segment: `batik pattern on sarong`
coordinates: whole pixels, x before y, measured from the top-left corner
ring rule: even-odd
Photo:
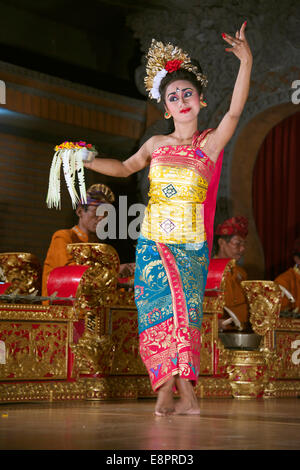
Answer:
[[[208,267],[208,252],[207,243],[191,246],[184,244],[173,244],[165,245],[140,237],[136,248],[135,297],[138,313],[141,357],[148,371],[154,391],[173,375],[179,374],[183,378],[196,382],[199,374],[200,362],[201,336],[200,331],[203,314],[202,309],[202,303]]]

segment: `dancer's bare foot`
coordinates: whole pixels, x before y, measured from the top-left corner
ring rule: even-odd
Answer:
[[[173,376],[171,379],[170,379],[164,384],[159,388],[157,400],[155,408],[155,415],[158,416],[165,416],[171,414],[175,411],[175,408],[173,396],[173,387],[175,383],[175,380]]]
[[[180,394],[180,398],[178,402],[175,406],[175,410],[173,414],[181,414],[200,415],[200,408],[195,394],[193,388],[192,384],[189,380],[183,379],[179,377],[176,377],[176,386]]]

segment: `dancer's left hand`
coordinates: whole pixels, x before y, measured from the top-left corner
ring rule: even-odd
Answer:
[[[226,48],[225,51],[234,53],[236,57],[238,57],[241,62],[247,62],[252,61],[252,54],[248,43],[245,34],[245,30],[247,22],[245,21],[242,25],[239,31],[236,32],[235,37],[233,37],[228,34],[223,33],[222,36],[224,40],[232,46],[231,48]]]

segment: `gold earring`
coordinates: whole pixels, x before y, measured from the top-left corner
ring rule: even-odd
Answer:
[[[202,99],[200,99],[200,107],[202,108],[207,107],[207,103]]]
[[[170,113],[169,113],[167,110],[164,114],[165,119],[168,119],[172,117]]]

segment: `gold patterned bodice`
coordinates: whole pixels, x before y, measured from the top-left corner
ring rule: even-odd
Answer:
[[[157,242],[170,243],[202,243],[206,238],[204,226],[204,203],[210,179],[215,165],[203,152],[199,147],[183,145],[179,146],[163,146],[153,152],[149,174],[150,183],[149,200],[141,230],[143,236]]]

